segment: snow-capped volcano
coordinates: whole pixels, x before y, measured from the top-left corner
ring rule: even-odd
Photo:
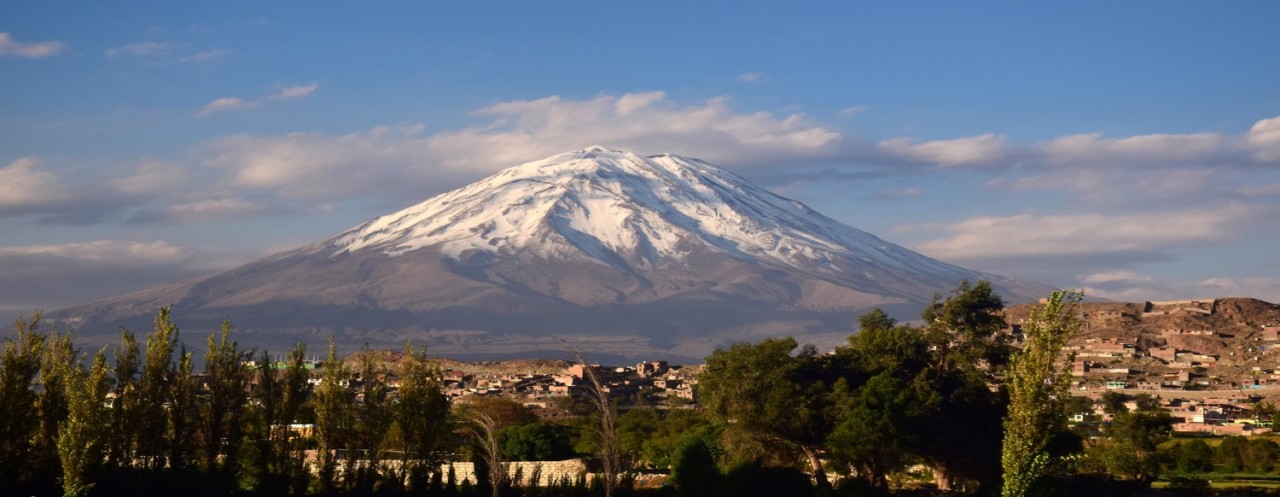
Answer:
[[[777,335],[847,335],[860,312],[879,306],[909,319],[936,293],[951,291],[961,280],[989,279],[1010,302],[1026,301],[1047,293],[1048,287],[969,270],[934,260],[840,223],[703,161],[672,155],[645,156],[593,146],[513,167],[477,182],[363,224],[321,242],[270,257],[212,277],[157,288],[63,312],[81,329],[145,318],[156,306],[174,304],[177,317],[215,322],[227,318],[275,343],[296,340],[298,334],[340,333],[357,341],[402,343],[406,339],[428,340],[437,351],[455,354],[533,353],[529,348],[556,348],[539,337],[551,334],[578,336],[587,349],[629,355],[700,358],[721,342]]]
[[[524,251],[549,259],[583,259],[627,269],[657,269],[682,265],[693,250],[708,249],[739,259],[811,271],[841,272],[840,260],[858,261],[891,267],[908,273],[933,274],[940,271],[962,270],[924,257],[826,217],[796,201],[780,197],[722,169],[699,160],[673,155],[642,157],[630,152],[593,147],[510,168],[463,188],[440,195],[405,210],[379,218],[340,234],[330,243],[333,255],[374,249],[392,257],[426,247],[436,247],[446,256],[458,259],[474,251],[498,255]]]

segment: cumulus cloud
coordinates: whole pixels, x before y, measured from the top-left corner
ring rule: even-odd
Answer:
[[[992,134],[955,139],[918,142],[909,138],[896,138],[880,142],[877,146],[878,151],[887,157],[903,159],[910,161],[945,166],[983,166],[995,164],[1009,157],[1014,149],[1005,136]]]
[[[24,58],[35,59],[43,58],[52,56],[62,52],[65,48],[65,43],[58,41],[32,42],[20,42],[16,40],[7,32],[0,32],[0,57],[10,56],[11,55]]]
[[[277,93],[264,96],[255,100],[247,100],[237,97],[224,97],[216,99],[208,103],[196,115],[200,117],[206,117],[214,113],[229,110],[247,110],[257,108],[269,101],[292,100],[304,98],[308,96],[318,88],[317,82],[309,85],[284,87]]]
[[[1260,162],[1280,162],[1280,117],[1260,120],[1253,125],[1246,136],[1245,141],[1253,153],[1256,160]]]
[[[69,189],[60,183],[56,175],[50,171],[39,169],[40,160],[36,156],[25,156],[17,159],[0,169],[0,214],[9,213],[23,213],[47,207],[57,202],[60,197],[64,197],[69,193]]]
[[[222,97],[214,100],[205,105],[197,115],[202,117],[210,115],[216,112],[231,110],[244,110],[256,108],[261,104],[255,101],[246,101],[237,97]]]
[[[599,144],[647,153],[671,152],[695,155],[716,162],[740,165],[765,164],[775,160],[830,156],[838,149],[841,135],[798,114],[778,116],[765,112],[743,113],[735,111],[726,98],[714,98],[700,104],[678,105],[670,102],[662,91],[576,100],[553,97],[497,103],[475,111],[489,121],[471,128],[424,135],[422,125],[387,126],[350,134],[295,133],[279,136],[236,135],[207,143],[208,164],[230,171],[236,186],[277,189],[284,196],[324,198],[354,193],[413,191],[420,197],[424,189],[438,190],[507,167],[588,145]]]
[[[109,58],[116,58],[127,55],[134,56],[145,56],[160,55],[168,52],[174,46],[170,43],[149,41],[143,41],[116,47],[104,51],[104,55]]]

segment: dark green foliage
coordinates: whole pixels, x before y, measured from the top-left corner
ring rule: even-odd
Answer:
[[[253,357],[253,351],[243,351],[239,349],[238,343],[230,339],[231,322],[224,321],[220,336],[209,335],[205,363],[205,398],[200,407],[200,430],[202,445],[202,460],[206,473],[219,475],[221,480],[229,483],[234,474],[238,474],[239,452],[243,437],[251,372],[246,363]]]
[[[1003,300],[985,279],[973,285],[967,280],[962,282],[945,301],[940,301],[940,296],[935,295],[933,304],[927,307],[922,314],[926,327],[935,333],[949,335],[951,339],[941,342],[938,348],[943,365],[964,369],[978,366],[995,369],[1002,367],[1008,360],[1010,349],[1005,335],[998,333],[1007,326],[1001,313],[1004,307]]]
[[[775,497],[779,496],[802,497],[814,495],[814,488],[805,474],[793,468],[763,466],[758,462],[746,462],[733,467],[723,476],[723,483],[719,495],[739,497]]]
[[[701,437],[691,437],[681,442],[676,448],[672,458],[670,481],[682,494],[691,496],[702,495],[712,495],[722,486],[722,477],[717,465],[717,458],[708,441]]]
[[[1214,451],[1207,443],[1199,439],[1195,439],[1174,444],[1173,461],[1178,472],[1185,473],[1205,473],[1213,470]]]
[[[506,458],[513,461],[552,461],[568,459],[575,455],[570,440],[569,427],[554,423],[541,422],[504,428],[498,434],[498,441]]]
[[[1109,439],[1091,451],[1102,467],[1110,474],[1120,478],[1144,482],[1151,482],[1160,474],[1160,455],[1157,450],[1160,444],[1167,440],[1171,431],[1171,419],[1167,411],[1132,411],[1116,414],[1105,432]]]
[[[36,384],[45,348],[46,335],[39,331],[41,314],[37,312],[29,322],[19,317],[15,324],[16,338],[5,337],[3,354],[0,358],[0,481],[16,486],[27,484],[33,477],[33,468],[27,464],[31,459],[32,443],[39,425],[39,419],[31,414],[37,399]]]
[[[1129,411],[1125,404],[1129,400],[1129,396],[1121,392],[1111,391],[1105,391],[1101,397],[1100,402],[1105,413],[1114,415],[1120,413]]]

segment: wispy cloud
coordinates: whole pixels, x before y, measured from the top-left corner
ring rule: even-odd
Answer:
[[[20,42],[16,40],[7,32],[0,32],[0,57],[12,55],[14,56],[32,59],[36,59],[48,57],[55,55],[61,52],[65,49],[65,44],[60,41],[28,42]]]
[[[288,100],[304,98],[314,92],[318,87],[318,83],[313,83],[309,85],[285,87],[275,94],[263,98],[266,100]]]
[[[222,49],[214,49],[212,50],[206,50],[197,52],[193,54],[181,57],[177,59],[179,62],[192,63],[200,63],[223,57],[229,54],[230,51]]]
[[[244,110],[256,108],[260,105],[257,101],[246,101],[237,97],[222,97],[214,100],[205,105],[197,115],[203,117],[218,112],[230,110]]]
[[[1107,215],[1099,213],[1056,215],[977,216],[955,223],[928,227],[947,235],[915,244],[914,248],[930,256],[952,261],[997,260],[1023,257],[1050,258],[1065,256],[1099,256],[1122,254],[1138,254],[1185,246],[1220,242],[1239,235],[1243,220],[1256,213],[1255,209],[1239,203],[1227,203],[1209,208],[1191,208],[1119,215]]]
[[[1174,279],[1159,279],[1133,271],[1119,270],[1085,275],[1079,279],[1087,295],[1119,301],[1138,302],[1160,298],[1253,297],[1271,302],[1280,302],[1280,278],[1266,276],[1235,278],[1218,277],[1188,280]]]
[[[846,118],[852,117],[866,112],[867,108],[865,105],[858,105],[841,109],[836,115],[837,117]]]
[[[304,98],[313,93],[318,87],[317,82],[309,85],[286,87],[275,93],[252,100],[247,100],[237,97],[224,97],[213,100],[204,106],[196,115],[200,117],[206,117],[214,113],[231,110],[245,110],[257,108],[269,101],[294,100]]]
[[[186,247],[166,241],[148,240],[97,240],[77,243],[0,247],[0,267],[7,269],[0,272],[0,301],[10,308],[30,312],[36,310],[25,306],[80,304],[113,295],[123,294],[150,286],[224,269],[247,259],[252,255]]]
[[[116,47],[104,51],[104,55],[109,58],[116,58],[127,55],[134,56],[149,56],[165,54],[174,46],[170,43],[164,42],[144,41]]]
[[[768,76],[764,73],[760,72],[747,72],[745,73],[739,74],[736,78],[739,82],[752,83],[758,82],[763,80]]]

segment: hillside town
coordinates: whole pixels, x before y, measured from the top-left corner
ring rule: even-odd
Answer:
[[[1073,394],[1094,400],[1094,413],[1076,413],[1074,422],[1109,422],[1109,417],[1102,400],[1105,395],[1154,399],[1173,416],[1175,432],[1202,432],[1217,435],[1253,435],[1271,432],[1272,403],[1280,396],[1280,306],[1252,299],[1236,298],[1206,299],[1128,303],[1098,302],[1081,304],[1079,317],[1083,327],[1064,349],[1064,355],[1072,360]],[[1007,330],[1016,344],[1021,336],[1021,324],[1031,306],[1013,306],[1006,311]]]

